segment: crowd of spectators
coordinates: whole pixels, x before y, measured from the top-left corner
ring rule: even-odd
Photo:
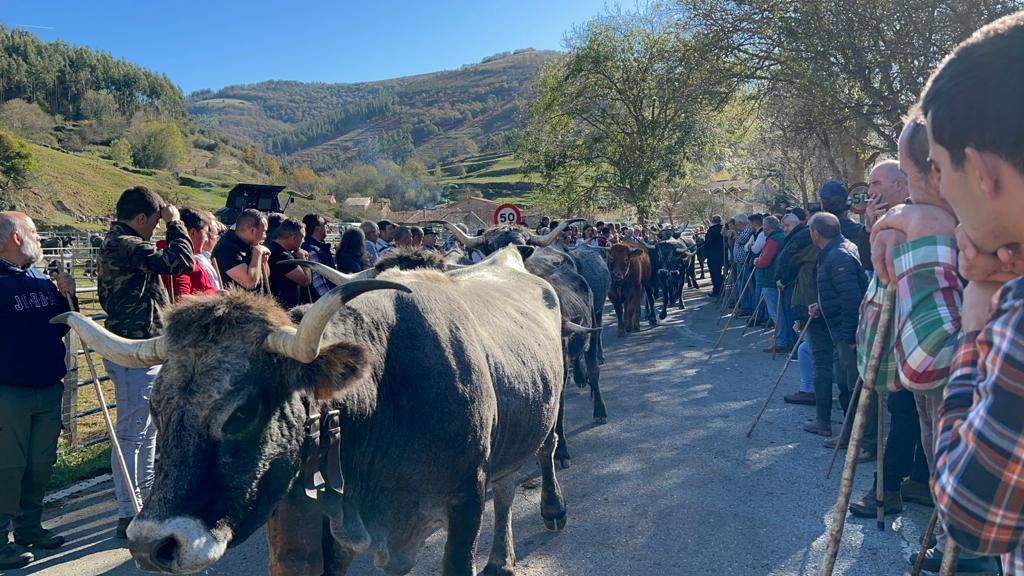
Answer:
[[[725,298],[751,324],[775,322],[778,339],[764,352],[796,354],[800,368],[799,389],[784,401],[815,407],[804,431],[825,438],[826,447],[847,447],[849,434],[833,435],[833,396],[836,391],[842,411],[850,412],[859,402],[858,383],[873,382],[877,391],[886,392],[885,415],[873,409],[855,459],[863,463],[878,458],[875,419],[889,417],[882,466],[883,513],[898,514],[906,502],[937,506],[940,520],[935,541],[922,558],[925,570],[938,571],[948,539],[960,545],[957,572],[985,570],[991,556],[1001,556],[1003,574],[1024,574],[1024,279],[1024,137],[1024,112],[1018,98],[1024,90],[1024,12],[987,25],[957,48],[932,75],[917,105],[908,112],[898,143],[898,158],[877,163],[868,174],[869,201],[862,224],[850,217],[848,188],[836,179],[821,184],[816,203],[774,214],[737,214],[725,222],[716,215],[697,231],[712,283],[711,298]],[[179,298],[201,297],[229,288],[267,293],[287,308],[314,301],[332,288],[323,277],[291,262],[304,258],[349,273],[365,270],[391,250],[420,247],[444,252],[458,243],[454,236],[439,244],[440,230],[379,221],[346,228],[336,248],[327,243],[329,221],[315,213],[298,220],[245,209],[230,230],[201,209],[178,209],[145,187],[126,189],[117,202],[115,219],[101,244],[97,267],[97,296],[107,315],[106,329],[123,338],[146,339],[162,333],[160,310]],[[42,257],[40,238],[30,216],[0,211],[0,320],[20,330],[0,330],[0,351],[7,367],[0,389],[0,570],[31,563],[34,550],[60,547],[65,538],[41,527],[42,498],[57,455],[66,327],[48,323],[56,315],[77,309],[74,279],[60,272],[51,279],[34,267]],[[133,514],[132,494],[143,501],[153,481],[156,433],[147,400],[160,367],[136,368],[103,361],[115,389],[118,415],[115,433],[132,482],[113,474],[119,516],[115,534],[122,539]],[[598,248],[629,241],[651,244],[680,233],[665,227],[598,222],[564,230],[564,245]],[[874,488],[849,505],[853,515],[874,516],[878,505]],[[558,225],[545,216],[535,230],[546,234]],[[165,238],[153,243],[154,231],[163,220]],[[878,341],[881,357],[869,358]]]

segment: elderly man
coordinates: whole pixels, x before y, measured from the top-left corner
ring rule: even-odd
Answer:
[[[736,282],[736,293],[734,297],[742,300],[742,295],[738,292],[746,284],[747,276],[747,271],[744,265],[747,255],[747,250],[746,245],[753,235],[754,231],[750,226],[747,214],[741,212],[736,214],[732,219],[734,223],[733,234],[734,236],[732,258],[733,264],[733,276]],[[728,304],[734,306],[733,301]]]
[[[823,336],[829,338],[833,351],[833,372],[839,391],[839,398],[844,412],[848,409],[857,377],[856,356],[856,332],[859,314],[859,306],[867,287],[867,279],[858,259],[856,246],[841,235],[841,222],[832,213],[824,212],[813,215],[809,222],[811,241],[821,252],[818,259],[817,279],[818,301],[809,307],[809,317],[822,320],[815,339],[811,343],[813,349]],[[816,373],[816,396],[817,419],[805,427],[806,431],[831,437],[832,378],[821,377]],[[876,452],[872,426],[868,426],[857,461],[862,462],[873,460]]]
[[[875,165],[869,173],[868,190],[869,200],[865,215],[866,226],[869,231],[872,226],[888,209],[905,202],[908,196],[908,181],[907,174],[902,171],[899,162],[892,160],[885,160]]]
[[[98,258],[98,298],[107,315],[106,328],[118,336],[135,339],[158,337],[162,329],[160,309],[169,303],[168,295],[158,275],[171,275],[191,272],[194,265],[193,246],[176,208],[145,187],[134,187],[123,192],[116,204],[117,220],[113,223],[104,240]],[[104,359],[106,370],[114,384],[117,407],[116,434],[138,497],[144,501],[154,477],[156,429],[149,412],[149,395],[160,367],[136,368],[121,366]],[[113,476],[119,518],[115,535],[122,539],[134,513],[128,487],[119,473]],[[151,239],[160,220],[165,220],[167,248],[159,250]]]
[[[788,310],[786,316],[782,315],[783,305],[781,290],[776,287],[776,270],[778,262],[778,256],[785,237],[779,220],[773,216],[768,216],[762,221],[766,240],[760,253],[754,262],[756,281],[761,290],[759,297],[763,297],[768,314],[772,321],[779,327],[774,348],[770,347],[763,352],[789,352],[794,343],[790,338],[788,331],[781,329],[788,325]]]
[[[365,221],[360,224],[360,229],[364,232],[366,252],[371,266],[376,263],[380,256],[378,251],[379,229],[376,223],[369,221]]]
[[[711,298],[721,297],[723,277],[722,271],[725,263],[725,246],[723,232],[722,219],[721,215],[712,215],[711,224],[705,235],[704,250],[707,260],[707,265],[711,275],[712,287]]]
[[[32,265],[42,260],[41,242],[33,221],[21,212],[0,212],[0,324],[6,328],[0,332],[0,357],[5,370],[0,382],[0,519],[0,569],[14,569],[27,565],[35,559],[31,549],[54,549],[64,544],[64,538],[42,528],[43,497],[56,459],[57,443],[61,427],[62,378],[65,374],[65,349],[62,339],[68,328],[48,323],[52,317],[72,309],[68,299],[74,297],[74,280],[65,274],[59,275],[57,285]],[[13,523],[14,543],[8,544],[8,529]]]

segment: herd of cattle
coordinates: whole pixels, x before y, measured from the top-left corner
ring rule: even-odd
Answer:
[[[440,527],[448,529],[442,569],[445,575],[475,575],[474,556],[488,486],[494,495],[495,535],[485,574],[513,574],[515,562],[511,514],[518,469],[533,455],[541,468],[541,514],[549,530],[561,530],[566,525],[566,507],[554,464],[570,465],[563,429],[564,387],[571,371],[577,385],[590,388],[595,421],[604,422],[608,416],[600,388],[604,299],[614,304],[620,336],[638,328],[644,298],[651,325],[658,321],[654,295],[662,293],[661,319],[673,303],[682,307],[683,277],[692,277],[699,246],[691,238],[665,238],[653,246],[626,242],[606,248],[568,248],[557,242],[568,221],[543,236],[520,227],[495,227],[476,237],[443,222],[467,250],[479,250],[486,258],[469,265],[463,253],[398,252],[355,276],[303,261],[338,286],[318,302],[286,312],[266,296],[235,292],[183,299],[166,313],[164,336],[140,342],[118,338],[85,316],[70,312],[56,320],[72,325],[86,343],[103,356],[125,366],[163,366],[151,396],[160,456],[152,491],[128,531],[130,551],[140,569],[178,574],[200,571],[267,523],[271,574],[344,574],[358,553],[373,553],[375,564],[389,575],[409,573],[425,539]]]

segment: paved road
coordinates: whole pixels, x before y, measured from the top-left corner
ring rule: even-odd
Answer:
[[[603,368],[603,386],[610,415],[608,424],[594,427],[591,422],[589,397],[574,387],[568,394],[566,412],[573,466],[559,474],[568,499],[569,523],[564,533],[546,532],[539,514],[539,489],[520,488],[514,513],[518,575],[816,575],[839,479],[823,479],[830,455],[818,438],[800,430],[814,408],[783,404],[781,394],[794,391],[798,380],[795,361],[752,439],[744,435],[783,362],[761,352],[769,337],[731,329],[720,352],[709,363],[706,352],[716,337],[717,310],[712,303],[691,290],[685,312],[673,311],[663,325],[619,340],[613,327],[606,335],[607,364]],[[126,575],[138,573],[119,541],[111,539],[114,523],[109,484],[50,512],[47,524],[70,536],[67,548],[15,574],[58,576]],[[889,522],[886,533],[877,532],[873,521],[849,520],[835,574],[902,575],[931,510],[910,504],[905,513]],[[206,574],[266,575],[265,539],[261,532],[231,551]],[[444,533],[429,538],[413,575],[438,574]],[[478,566],[483,567],[490,544],[492,519],[488,510],[478,552]],[[854,494],[862,493],[871,483],[872,465],[859,471]],[[368,558],[360,558],[352,573],[358,575],[377,574]]]

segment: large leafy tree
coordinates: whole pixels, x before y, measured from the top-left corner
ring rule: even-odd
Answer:
[[[530,107],[518,154],[528,169],[540,177],[539,194],[548,204],[582,212],[615,199],[632,205],[643,222],[654,216],[659,196],[655,183],[682,176],[687,162],[697,159],[707,150],[709,114],[728,99],[736,81],[735,70],[704,41],[678,25],[679,21],[658,8],[647,8],[636,14],[608,14],[575,30],[567,37],[568,57],[548,64],[536,82],[536,99]]]
[[[36,161],[27,144],[8,132],[0,130],[0,210],[8,210],[14,207],[12,192],[26,187],[36,167]]]

